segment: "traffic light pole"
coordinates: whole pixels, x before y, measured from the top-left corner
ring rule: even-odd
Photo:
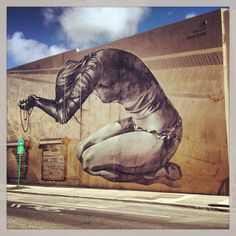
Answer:
[[[21,158],[23,153],[24,155],[24,143],[25,145],[24,139],[20,138],[19,140],[18,138],[17,154],[19,155],[18,162],[18,175],[17,188],[20,188],[20,178],[21,172],[20,174],[21,164]]]
[[[18,167],[18,177],[17,188],[20,188],[20,177],[21,173],[20,175],[21,163],[21,156],[23,155],[19,154]]]

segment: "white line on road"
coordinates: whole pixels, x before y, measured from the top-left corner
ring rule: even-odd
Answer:
[[[74,205],[70,205],[73,206],[74,206],[77,205],[75,206],[82,207],[87,207],[88,205],[87,204],[77,203]],[[96,205],[95,208],[101,208],[102,209],[109,208],[109,206],[104,206]],[[60,203],[58,204],[68,206],[68,203]]]
[[[156,217],[163,218],[171,218],[170,216],[166,215],[159,215],[149,214],[133,212],[125,211],[103,209],[94,207],[94,208],[83,206],[78,206],[73,204],[69,204],[65,205],[64,206],[59,203],[57,204],[47,204],[40,202],[32,202],[34,201],[29,202],[21,201],[21,204],[24,205],[31,205],[35,204],[37,206],[35,207],[42,205],[40,206],[45,206],[50,207],[48,206],[53,206],[57,208],[62,209],[62,206],[64,210],[68,210],[72,208],[71,207],[78,209],[90,210],[94,211],[105,212],[113,213],[126,214],[140,216],[153,217],[158,218]],[[33,207],[31,206],[30,206],[31,208]]]
[[[13,207],[20,208],[22,206],[19,204],[13,204],[9,207]]]

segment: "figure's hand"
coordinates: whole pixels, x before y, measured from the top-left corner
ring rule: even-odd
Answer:
[[[20,100],[17,104],[20,108],[20,109],[24,110],[28,110],[32,108],[36,105],[36,101],[37,97],[36,95],[31,95],[26,99]]]

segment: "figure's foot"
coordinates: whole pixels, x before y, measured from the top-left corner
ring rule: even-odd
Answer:
[[[162,168],[155,172],[154,172],[144,175],[144,178],[148,180],[155,178],[159,178],[163,177],[168,179],[169,180],[179,180],[182,176],[181,169],[180,171],[180,166],[176,164],[171,162],[167,162]]]
[[[136,181],[133,181],[136,183],[146,185],[157,184],[157,183],[166,185],[167,186],[175,188],[180,188],[181,186],[181,182],[177,180],[173,181],[174,180],[168,180],[167,178],[163,177],[156,177],[158,178],[148,179],[150,180],[145,179],[141,179]]]
[[[179,187],[180,185],[177,180],[181,179],[182,175],[182,173],[180,169],[180,166],[174,163],[170,162],[169,162],[165,164],[164,167],[153,173],[150,173],[143,176],[143,179],[136,181],[138,183],[148,185],[155,183],[160,183],[173,187]]]
[[[165,177],[170,180],[177,180],[181,179],[182,175],[183,176],[179,165],[176,164],[171,162],[167,162],[164,166],[165,171],[166,169],[166,173]]]

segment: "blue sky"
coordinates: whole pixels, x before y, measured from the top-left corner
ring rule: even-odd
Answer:
[[[154,7],[146,8],[142,7],[110,8],[94,7],[96,8],[78,8],[20,7],[7,7],[7,46],[8,50],[7,61],[7,67],[10,68],[42,58],[60,53],[64,51],[76,48],[82,50],[146,31],[179,21],[221,8],[219,7]]]

